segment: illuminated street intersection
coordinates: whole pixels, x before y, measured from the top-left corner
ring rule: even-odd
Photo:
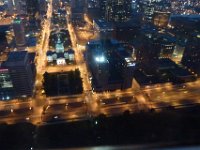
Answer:
[[[165,109],[170,107],[175,109],[181,107],[188,107],[200,103],[200,79],[194,82],[178,85],[168,84],[152,85],[142,88],[137,88],[133,86],[132,88],[125,90],[119,90],[111,92],[103,92],[99,93],[93,92],[89,78],[91,77],[85,62],[83,53],[85,49],[79,45],[79,41],[77,37],[81,37],[84,32],[76,32],[74,27],[70,21],[70,10],[67,14],[67,28],[69,32],[72,44],[72,48],[75,52],[75,58],[76,62],[74,65],[60,66],[46,66],[46,53],[49,48],[49,38],[53,25],[51,21],[52,13],[52,0],[50,0],[47,13],[47,17],[43,25],[43,29],[41,32],[41,37],[40,42],[37,46],[37,58],[36,56],[37,74],[35,88],[35,97],[24,100],[13,100],[9,102],[0,102],[0,116],[1,122],[5,122],[11,124],[18,122],[30,122],[34,124],[40,124],[49,123],[57,121],[67,121],[87,120],[102,114],[106,116],[111,116],[120,115],[127,111],[131,113]],[[54,73],[58,72],[74,70],[78,68],[80,70],[83,83],[83,94],[78,95],[64,96],[46,97],[43,93],[43,74],[46,72]],[[86,25],[85,29],[90,29],[91,23],[89,22],[87,17],[85,17]],[[94,36],[98,38],[98,35]]]

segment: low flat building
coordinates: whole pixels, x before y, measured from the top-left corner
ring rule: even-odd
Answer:
[[[136,85],[138,85],[142,88],[146,86],[160,84],[170,83],[175,84],[183,83],[187,82],[191,82],[196,80],[196,76],[188,70],[178,65],[171,60],[166,58],[164,59],[160,59],[156,61],[152,61],[150,66],[147,64],[140,64],[140,67],[135,71],[134,72],[134,77]]]
[[[113,38],[114,36],[114,28],[112,24],[113,23],[106,22],[105,20],[101,19],[94,19],[93,22],[94,29],[99,33],[100,37],[99,37],[100,39]]]

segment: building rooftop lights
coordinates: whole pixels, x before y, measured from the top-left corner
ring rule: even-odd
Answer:
[[[95,56],[95,61],[101,63],[106,61],[105,57],[103,56],[97,56],[96,58]]]

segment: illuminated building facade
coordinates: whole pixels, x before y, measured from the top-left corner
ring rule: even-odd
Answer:
[[[182,60],[182,64],[186,66],[195,72],[199,75],[200,75],[200,43],[199,45],[200,41],[200,34],[195,34],[191,36],[190,36],[186,44],[185,50],[183,56]]]
[[[91,82],[93,86],[94,90],[98,90],[100,91],[104,89],[107,89],[108,84],[109,70],[109,63],[102,49],[102,43],[99,41],[92,41],[88,43],[86,47],[87,47],[87,51],[86,56],[88,67],[89,67],[92,74],[92,77]]]
[[[132,1],[130,0],[104,0],[100,1],[100,7],[103,18],[105,18],[105,20],[115,22],[123,22],[128,21],[131,17],[132,9],[131,5]]]
[[[171,58],[174,52],[176,43],[176,39],[173,37],[167,34],[152,33],[149,31],[151,33],[146,33],[148,32],[148,30],[144,30],[145,34],[134,44],[134,46],[136,49],[136,58],[138,62],[149,62],[160,59],[161,58]]]
[[[142,13],[143,17],[143,21],[146,22],[152,22],[153,15],[155,10],[153,2],[150,0],[147,0],[140,2],[140,10]]]
[[[9,100],[13,98],[15,94],[14,91],[13,85],[10,74],[9,75],[9,70],[1,67],[0,70],[0,99],[3,100]]]
[[[155,11],[153,15],[153,22],[155,26],[160,27],[165,27],[165,29],[168,25],[168,24],[170,17],[170,12],[167,12]]]

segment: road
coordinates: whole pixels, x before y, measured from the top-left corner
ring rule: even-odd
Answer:
[[[84,58],[83,53],[84,52],[80,50],[78,46],[77,48],[77,43],[78,43],[76,35],[75,30],[72,23],[71,22],[69,17],[71,14],[70,10],[68,13],[67,19],[68,21],[67,20],[67,25],[70,36],[72,43],[72,48],[73,48],[75,52],[75,56],[77,68],[79,68],[79,69],[81,73],[81,77],[83,80],[83,87],[84,91],[88,91],[92,89],[88,79],[88,72]],[[69,11],[70,9],[68,8]]]
[[[181,105],[188,105],[194,103],[200,103],[200,79],[196,80],[198,81],[186,83],[182,85],[172,85],[165,86],[155,87],[144,89],[144,92],[149,96],[151,100],[151,104],[155,106],[152,106],[156,108],[158,107],[173,106],[175,107]]]
[[[46,71],[49,73],[61,72],[65,72],[69,71],[74,70],[79,67],[75,66],[77,65],[66,65],[68,66],[65,65],[63,66],[55,66],[57,67],[53,66],[48,66],[46,67]]]

